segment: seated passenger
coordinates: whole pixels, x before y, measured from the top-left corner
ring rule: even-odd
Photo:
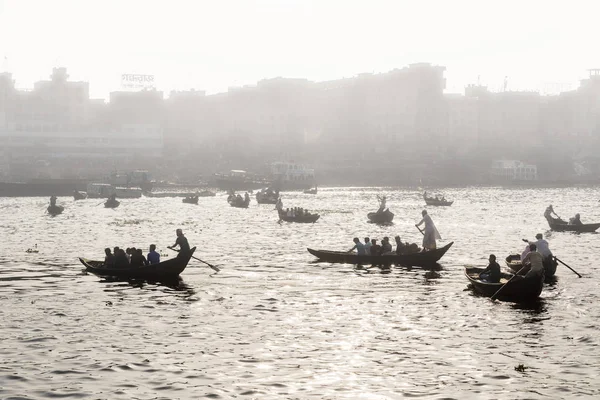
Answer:
[[[150,250],[147,256],[147,260],[149,264],[156,264],[160,263],[160,255],[156,250],[156,246],[155,244],[151,244],[149,250]]]
[[[126,255],[124,250],[122,249],[116,248],[118,249],[115,253],[115,267],[120,268],[127,268],[130,266],[129,261]]]
[[[377,256],[381,255],[381,247],[378,243],[377,245],[377,239],[371,239],[371,244],[370,251],[371,255]]]
[[[114,267],[115,263],[115,256],[111,253],[111,249],[109,248],[105,248],[105,255],[104,266],[109,267]]]
[[[580,219],[580,214],[578,213],[572,218],[570,218],[569,223],[569,225],[583,225],[583,224]]]
[[[381,248],[381,254],[391,253],[392,251],[392,246],[389,241],[389,239],[388,237],[384,237],[382,241]]]
[[[489,263],[486,269],[479,274],[479,279],[486,282],[495,283],[500,283],[501,273],[500,267],[496,260],[496,256],[492,254],[489,257]]]
[[[365,250],[364,246],[360,241],[359,239],[355,237],[353,240],[355,244],[348,252],[352,252],[355,248],[357,250],[357,254],[360,255],[365,255]]]

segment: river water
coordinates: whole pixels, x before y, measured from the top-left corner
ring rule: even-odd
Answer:
[[[93,399],[324,399],[475,398],[591,398],[600,396],[600,314],[596,263],[599,235],[549,232],[542,213],[550,203],[564,219],[579,211],[584,222],[600,221],[600,187],[548,189],[461,188],[444,190],[446,197],[456,201],[451,207],[428,209],[443,238],[439,243],[455,242],[435,272],[395,267],[390,271],[358,270],[349,265],[317,263],[305,248],[350,249],[353,236],[380,238],[400,234],[404,241],[421,241],[415,225],[424,206],[420,191],[394,188],[319,188],[319,194],[283,193],[284,207],[299,206],[322,214],[317,224],[279,224],[273,206],[252,203],[249,209],[229,208],[224,192],[212,198],[200,198],[199,205],[181,204],[181,198],[122,199],[119,209],[104,209],[98,200],[57,199],[66,211],[55,218],[45,214],[47,198],[0,198],[0,249],[0,399],[88,398]],[[583,275],[583,279],[559,265],[557,283],[545,287],[540,301],[526,306],[480,298],[468,290],[462,267],[467,264],[484,265],[490,252],[502,261],[507,254],[523,250],[521,239],[543,232],[556,256]],[[84,272],[77,256],[102,259],[104,247],[144,247],[154,242],[164,252],[175,242],[175,228],[182,228],[192,246],[198,246],[197,256],[222,268],[218,274],[194,259],[183,273],[178,285],[110,282]],[[367,223],[366,213],[377,208],[376,194],[387,194],[389,208],[396,214],[394,225],[382,227]],[[37,244],[38,253],[25,252]]]

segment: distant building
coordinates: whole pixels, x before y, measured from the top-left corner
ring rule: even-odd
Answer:
[[[537,165],[529,165],[517,160],[496,160],[492,162],[491,171],[491,175],[494,181],[521,182],[530,181],[528,182],[537,181]]]

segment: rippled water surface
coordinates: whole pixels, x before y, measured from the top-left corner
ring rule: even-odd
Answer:
[[[442,243],[455,242],[435,272],[395,267],[388,273],[378,269],[358,270],[349,265],[317,263],[305,248],[350,249],[353,236],[380,238],[400,234],[404,240],[421,241],[415,226],[424,203],[418,191],[388,188],[320,188],[317,196],[284,192],[284,206],[300,206],[322,214],[317,224],[279,224],[273,206],[252,204],[248,210],[229,207],[222,192],[213,198],[200,198],[199,205],[181,204],[181,198],[123,199],[118,209],[104,209],[99,200],[58,199],[65,213],[54,218],[46,214],[47,198],[0,198],[0,399],[90,398],[95,399],[295,399],[502,398],[590,398],[600,396],[600,353],[597,263],[599,236],[595,234],[550,233],[542,214],[550,202],[564,219],[579,211],[584,222],[600,221],[600,188],[522,189],[478,188],[448,189],[444,193],[456,202],[451,208],[428,208],[443,238]],[[524,306],[476,297],[468,290],[462,267],[467,264],[483,265],[491,252],[500,258],[523,249],[521,238],[533,238],[538,231],[545,234],[555,254],[584,276],[580,278],[560,265],[556,284],[545,287],[540,302]],[[193,259],[177,285],[107,281],[84,272],[76,257],[102,258],[105,246],[144,247],[155,242],[163,252],[175,241],[175,229],[182,227],[191,245],[198,246],[197,256],[222,268],[219,274]],[[394,226],[381,227],[367,223],[366,213],[377,208],[375,194],[387,194],[389,208],[396,214]],[[25,252],[37,243],[38,253]],[[524,371],[514,369],[522,363]]]

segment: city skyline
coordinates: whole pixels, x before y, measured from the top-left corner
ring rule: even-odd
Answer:
[[[481,5],[476,2],[463,0],[451,6],[440,2],[412,3],[387,1],[365,2],[258,1],[252,2],[228,1],[218,2],[144,2],[133,0],[123,4],[114,1],[88,2],[63,1],[51,2],[2,0],[0,4],[0,53],[2,70],[12,72],[19,88],[30,88],[36,80],[48,79],[46,72],[56,66],[67,66],[72,80],[90,82],[91,97],[108,99],[108,92],[120,90],[120,75],[130,73],[155,75],[159,91],[198,89],[210,94],[226,92],[228,88],[255,84],[261,80],[277,77],[302,78],[317,82],[356,76],[361,73],[382,73],[414,63],[426,62],[447,67],[446,93],[462,93],[466,85],[479,82],[494,90],[501,90],[507,76],[507,90],[533,90],[551,94],[577,87],[579,80],[587,76],[586,70],[600,66],[600,56],[592,53],[594,36],[593,12],[582,12],[593,7],[593,1],[576,2],[578,6],[565,10],[556,5],[535,1],[525,3],[507,2],[497,6]]]

